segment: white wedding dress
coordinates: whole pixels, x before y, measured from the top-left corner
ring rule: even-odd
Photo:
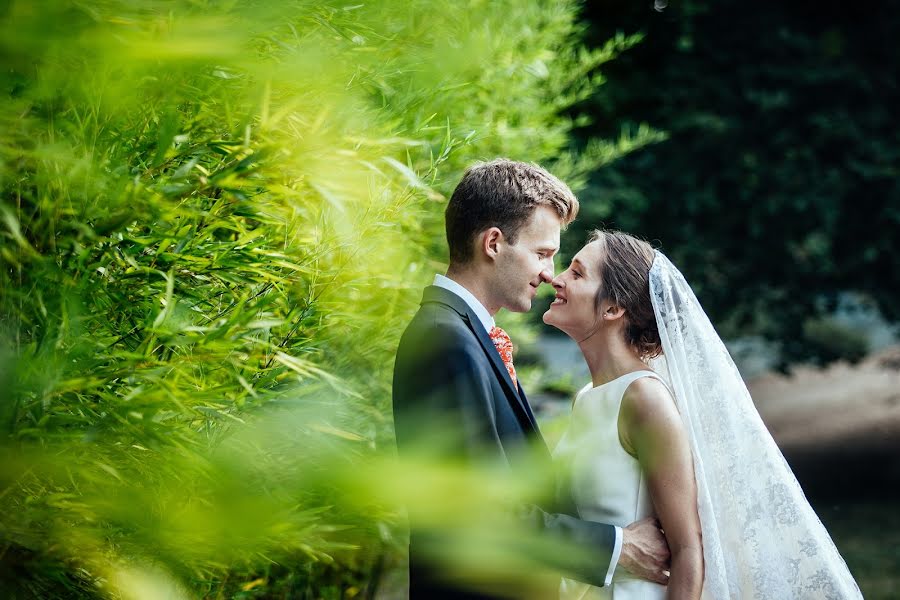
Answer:
[[[639,371],[627,374],[605,384],[595,387],[589,384],[576,395],[569,426],[554,450],[554,459],[574,500],[581,518],[625,527],[633,522],[654,514],[645,478],[636,459],[626,452],[619,441],[618,416],[623,394],[631,383],[643,377],[661,378],[651,371]],[[665,598],[666,588],[656,583],[633,578],[626,570],[616,568],[611,586],[601,588],[569,579],[562,580],[559,597],[563,600],[652,600]]]
[[[649,274],[649,288],[664,354],[650,363],[651,371],[635,372],[594,388],[588,386],[577,395],[569,427],[555,451],[564,480],[570,488],[582,518],[623,526],[650,514],[653,506],[637,462],[621,448],[618,436],[618,410],[624,391],[636,377],[655,376],[667,385],[684,424],[692,452],[704,556],[703,600],[862,600],[862,595],[845,563],[761,419],[736,366],[687,282],[677,268],[658,251]],[[602,589],[564,579],[561,589],[562,600],[613,598],[620,600],[664,598],[665,589],[653,583],[627,579],[627,573],[617,568],[611,586]]]

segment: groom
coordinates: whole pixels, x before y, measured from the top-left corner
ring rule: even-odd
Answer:
[[[503,330],[494,325],[493,316],[502,308],[516,312],[528,312],[540,284],[553,278],[553,258],[559,248],[560,230],[575,218],[579,203],[566,185],[537,165],[498,159],[469,167],[454,192],[444,214],[451,262],[446,276],[436,275],[432,286],[425,289],[420,308],[401,338],[396,358],[393,389],[393,407],[398,450],[402,459],[420,451],[422,440],[441,439],[441,456],[461,460],[466,464],[502,463],[513,478],[527,479],[548,466],[551,459],[512,363],[512,343]],[[547,558],[562,575],[598,586],[608,585],[616,568],[659,583],[667,583],[668,548],[655,520],[643,520],[624,528],[577,519],[571,497],[561,497],[552,505],[522,507],[522,529],[581,548],[576,559]],[[494,598],[493,592],[470,589],[448,570],[428,560],[435,541],[410,513],[410,598]]]

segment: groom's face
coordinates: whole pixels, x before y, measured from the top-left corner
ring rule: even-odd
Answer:
[[[504,243],[502,252],[497,254],[494,293],[499,305],[513,312],[526,312],[530,310],[534,298],[541,283],[549,283],[553,278],[553,258],[559,249],[560,241],[561,219],[553,209],[545,206],[538,206],[520,231],[515,244]]]

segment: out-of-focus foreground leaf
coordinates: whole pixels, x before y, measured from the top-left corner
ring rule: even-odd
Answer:
[[[0,6],[0,445],[0,586],[13,597],[340,597],[372,592],[383,564],[403,554],[402,519],[392,489],[405,489],[416,472],[381,465],[391,448],[390,379],[393,350],[426,280],[442,264],[442,203],[467,163],[500,155],[554,165],[559,175],[578,183],[596,163],[610,159],[610,146],[583,157],[567,153],[572,123],[562,112],[601,84],[595,68],[638,39],[620,37],[598,52],[581,49],[573,3],[378,2],[341,6],[318,2],[252,2],[215,5],[185,1],[30,2],[14,0]]]

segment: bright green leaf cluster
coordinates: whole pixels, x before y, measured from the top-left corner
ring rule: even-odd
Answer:
[[[315,588],[326,596],[372,585],[385,558],[401,552],[396,505],[370,488],[353,492],[344,471],[359,473],[392,442],[389,404],[392,357],[400,332],[414,310],[420,289],[443,260],[442,201],[471,161],[500,155],[548,164],[577,185],[590,168],[656,136],[652,131],[575,156],[567,146],[574,122],[563,112],[602,83],[595,69],[638,40],[619,36],[597,52],[583,49],[572,2],[379,2],[342,6],[310,1],[213,4],[185,0],[30,3],[14,0],[0,8],[0,356],[0,428],[4,458],[0,479],[4,571],[3,588],[25,597],[139,597],[286,593]]]

